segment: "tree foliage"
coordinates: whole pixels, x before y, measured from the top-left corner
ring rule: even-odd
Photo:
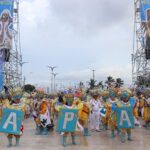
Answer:
[[[118,87],[121,88],[119,87],[123,86],[124,82],[121,78],[117,78],[115,83],[117,88]]]
[[[93,79],[90,79],[90,83],[89,81],[88,83],[90,87],[90,89],[93,89],[96,85],[96,83],[97,81]]]
[[[25,84],[23,88],[24,90],[24,91],[29,93],[34,91],[35,90],[35,86],[30,84],[26,84],[26,86]]]

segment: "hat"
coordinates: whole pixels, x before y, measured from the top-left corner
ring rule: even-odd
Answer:
[[[111,90],[109,92],[109,96],[115,98],[116,96],[116,95],[115,91]]]
[[[15,100],[23,98],[22,97],[22,93],[23,95],[22,90],[20,87],[15,88],[12,92],[12,99]]]
[[[93,94],[92,92],[92,97],[93,97],[97,96],[98,98],[99,94],[98,92],[94,92]]]
[[[127,91],[123,91],[120,96],[121,101],[123,98],[128,99],[130,98],[128,97],[130,97],[128,92]]]

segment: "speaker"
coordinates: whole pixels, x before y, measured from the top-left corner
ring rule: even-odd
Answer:
[[[145,49],[145,57],[146,59],[150,59],[150,49]]]
[[[3,53],[4,61],[7,62],[9,62],[10,56],[10,49],[4,48],[2,49]]]
[[[146,36],[146,42],[145,53],[145,57],[146,59],[150,59],[150,36]]]

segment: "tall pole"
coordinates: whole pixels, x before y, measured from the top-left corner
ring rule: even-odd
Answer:
[[[58,73],[54,73],[53,76],[54,74],[54,92],[56,92],[56,82],[55,84],[56,80],[56,75],[58,75]]]
[[[58,67],[56,66],[47,66],[51,71],[51,94],[53,91],[53,79],[54,73],[54,69]]]
[[[22,87],[24,85],[23,72],[23,65],[29,62],[20,62],[21,70],[21,83],[20,83]]]
[[[95,71],[97,70],[92,70],[93,74],[93,80],[95,80]]]

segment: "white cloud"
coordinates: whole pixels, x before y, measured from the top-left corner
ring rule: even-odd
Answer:
[[[71,81],[89,80],[93,74],[87,68],[92,68],[96,69],[96,74],[97,80],[104,80],[109,75],[123,78],[126,82],[130,82],[131,76],[131,67],[129,67],[130,61],[130,55],[132,47],[132,27],[133,22],[132,18],[133,12],[131,2],[124,0],[123,1],[117,0],[113,1],[109,0],[22,0],[20,3],[20,18],[22,50],[24,61],[30,62],[24,66],[24,73],[27,77],[27,81],[44,85],[49,84],[50,76],[46,65],[57,65],[60,67],[56,70],[59,74],[58,79],[62,79],[66,81],[73,80]],[[28,72],[34,72],[34,76],[30,76]]]

